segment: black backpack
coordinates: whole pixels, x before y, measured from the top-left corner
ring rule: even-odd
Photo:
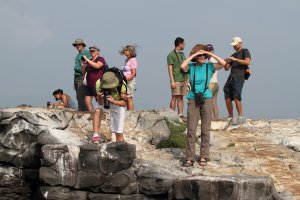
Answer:
[[[104,73],[107,72],[113,72],[119,80],[119,85],[117,87],[118,93],[121,94],[122,84],[124,84],[126,88],[127,91],[127,81],[125,76],[123,72],[123,71],[118,68],[115,67],[109,68],[107,64],[106,66],[108,67],[103,69],[105,70]]]
[[[251,74],[251,72],[249,66],[247,66],[245,71],[244,76],[245,80],[248,80]],[[243,52],[247,49],[243,49],[242,52],[243,59],[245,59],[245,52]]]

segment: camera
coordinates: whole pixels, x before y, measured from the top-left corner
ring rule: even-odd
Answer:
[[[202,93],[196,93],[195,96],[195,103],[197,106],[201,106],[204,105],[205,101],[204,98],[204,94]]]
[[[109,89],[103,89],[104,99],[104,107],[105,109],[109,109],[110,107],[110,103],[107,98],[110,94],[111,96],[111,90]]]

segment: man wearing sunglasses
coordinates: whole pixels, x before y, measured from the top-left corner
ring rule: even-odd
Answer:
[[[231,44],[236,52],[231,55],[230,57],[225,59],[227,65],[223,68],[227,71],[231,68],[231,71],[227,81],[224,87],[224,94],[227,108],[229,116],[229,122],[232,123],[233,115],[233,108],[232,101],[234,101],[236,105],[238,116],[236,123],[241,124],[245,122],[245,118],[243,117],[242,98],[242,91],[245,79],[245,73],[248,67],[251,63],[251,55],[248,49],[243,49],[242,40],[240,37],[234,37]]]
[[[84,55],[89,58],[91,57],[90,53],[85,48],[86,46],[83,40],[81,39],[76,39],[74,43],[71,44],[76,48],[76,49],[78,52],[77,56],[75,57],[74,78],[74,88],[76,92],[76,96],[78,103],[78,110],[81,111],[88,111],[87,107],[85,103],[85,90],[86,90],[83,84],[84,76],[82,69],[82,58]]]

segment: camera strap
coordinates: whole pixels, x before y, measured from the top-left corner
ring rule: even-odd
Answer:
[[[178,60],[179,64],[181,64],[184,60],[184,58],[180,52],[178,53],[180,53],[181,61],[180,60],[178,55],[176,51],[175,50],[174,48],[174,52]]]
[[[203,91],[203,95],[205,93],[208,87],[207,88],[208,80],[208,65],[206,62],[205,66],[206,64],[206,75],[205,86]],[[193,80],[194,78],[193,82],[192,89],[195,94],[196,92],[195,86],[196,76],[196,66],[194,63],[194,75]]]

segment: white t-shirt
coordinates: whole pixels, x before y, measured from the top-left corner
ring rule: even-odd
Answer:
[[[210,81],[210,83],[218,83],[217,76],[217,72],[216,70],[212,77]],[[216,59],[212,57],[209,59],[210,64],[211,63],[215,63],[213,64],[218,63]]]

